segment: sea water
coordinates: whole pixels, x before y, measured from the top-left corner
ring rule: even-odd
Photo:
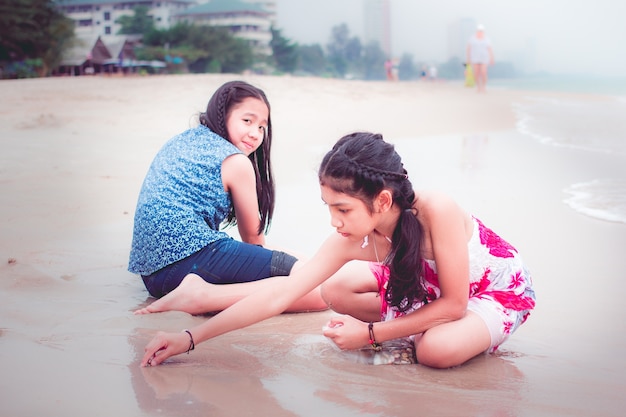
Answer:
[[[610,95],[615,96],[626,96],[626,76],[619,77],[615,76],[608,77],[571,75],[539,75],[508,79],[489,79],[489,88],[494,88],[513,89],[531,91],[547,91],[577,93]]]
[[[605,155],[615,166],[610,175],[599,178],[588,178],[584,181],[571,184],[563,190],[565,196],[564,203],[582,214],[606,221],[626,223],[626,78],[620,78],[611,86],[608,79],[594,84],[587,80],[564,79],[560,83],[550,84],[550,80],[536,81],[534,85],[547,91],[592,92],[603,96],[567,96],[542,95],[535,92],[524,103],[516,103],[514,107],[517,117],[517,130],[547,146],[553,146],[585,153],[592,159],[598,155]],[[509,84],[511,87],[528,86],[521,82]]]

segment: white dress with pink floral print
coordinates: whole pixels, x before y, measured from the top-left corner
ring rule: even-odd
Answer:
[[[474,228],[472,236],[468,243],[470,272],[468,309],[479,315],[485,322],[491,334],[491,345],[488,351],[493,352],[526,320],[535,305],[535,296],[532,286],[532,279],[516,249],[488,228],[478,219],[473,216]],[[434,261],[425,259],[424,264],[423,282],[428,293],[426,301],[418,301],[407,311],[403,313],[388,305],[385,299],[385,295],[389,274],[389,267],[380,263],[370,263],[370,268],[377,280],[381,302],[381,321],[390,320],[418,309],[424,304],[434,300],[440,296],[440,291],[436,265]]]

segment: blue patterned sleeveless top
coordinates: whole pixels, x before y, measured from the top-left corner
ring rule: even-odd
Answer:
[[[212,242],[230,237],[219,229],[221,224],[227,217],[231,204],[230,194],[224,191],[221,175],[221,166],[224,159],[231,155],[241,152],[233,145],[201,124],[170,139],[156,155],[144,180],[138,199],[134,220],[134,228],[128,270],[133,273],[148,275],[196,252]]]

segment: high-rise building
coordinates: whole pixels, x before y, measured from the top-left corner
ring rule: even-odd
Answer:
[[[466,60],[466,56],[467,44],[471,36],[475,33],[477,25],[475,20],[472,18],[464,18],[455,21],[448,26],[448,58],[456,58],[463,62]]]
[[[364,14],[364,40],[366,44],[373,42],[377,42],[388,58],[392,58],[391,37],[390,0],[363,0]]]

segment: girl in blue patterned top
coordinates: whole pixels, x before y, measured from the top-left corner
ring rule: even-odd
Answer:
[[[199,116],[200,125],[185,131],[169,140],[157,154],[148,171],[138,198],[128,271],[141,275],[149,294],[159,299],[139,312],[145,313],[172,310],[179,310],[197,314],[222,310],[241,298],[266,286],[263,280],[270,277],[288,275],[297,262],[296,258],[283,252],[270,250],[263,247],[274,209],[274,186],[270,160],[272,133],[269,103],[263,91],[241,80],[224,83],[212,96],[204,113]],[[317,310],[327,308],[317,289],[292,304],[290,311]],[[241,241],[235,240],[219,228],[223,225],[237,225]]]

